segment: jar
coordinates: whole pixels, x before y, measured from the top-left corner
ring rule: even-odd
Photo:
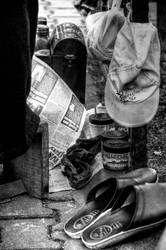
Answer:
[[[106,106],[101,103],[100,103],[95,107],[96,113],[107,113],[106,108]]]
[[[38,24],[37,27],[36,38],[35,51],[46,49],[49,49],[49,27],[46,25]]]
[[[41,49],[43,50],[39,50],[35,52],[35,56],[42,60],[43,61],[51,67],[51,57],[50,50],[48,49]]]
[[[118,140],[107,140],[104,142],[103,143],[102,155],[103,163],[104,168],[106,169],[118,171],[119,170],[128,170],[130,167],[130,144],[128,141],[122,140]]]
[[[38,24],[47,25],[47,18],[45,17],[40,16],[39,18],[38,16]]]
[[[105,131],[109,130],[110,127],[113,122],[113,121],[107,113],[96,113],[89,116],[89,118],[90,132],[92,137],[94,137],[100,135]]]

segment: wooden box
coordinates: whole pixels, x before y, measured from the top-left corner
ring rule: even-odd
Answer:
[[[34,197],[43,199],[48,197],[49,189],[49,143],[48,128],[48,124],[46,123],[41,123],[39,126],[37,133],[32,143],[32,144],[25,154],[13,160],[14,170],[15,174],[17,178],[21,179],[29,195],[33,196]]]

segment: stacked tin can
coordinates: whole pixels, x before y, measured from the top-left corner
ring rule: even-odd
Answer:
[[[103,113],[99,112],[101,113],[97,113],[90,115],[89,120],[91,136],[94,137],[100,135],[104,132],[109,130],[110,129],[113,122],[113,121],[107,113]]]
[[[129,138],[129,136],[125,131],[121,130],[110,130],[102,134],[102,154],[103,166],[105,169],[117,171],[125,170],[129,170],[131,167],[131,144]]]
[[[50,66],[51,66],[51,57],[50,53],[49,36],[49,26],[47,24],[47,18],[45,17],[38,17],[38,23],[36,33],[35,53],[35,57],[36,56],[40,59],[46,63]]]

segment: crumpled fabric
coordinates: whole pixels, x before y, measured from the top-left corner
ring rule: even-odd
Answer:
[[[92,171],[91,166],[94,162],[96,154],[101,151],[101,140],[100,136],[96,136],[96,137],[89,139],[78,139],[75,144],[68,149],[66,153],[63,157],[61,161],[62,165],[63,165],[62,169],[62,173],[68,178],[71,188],[72,187],[76,189],[79,189],[85,186],[90,180],[92,176]]]
[[[86,43],[88,52],[91,57],[104,61],[109,61],[111,60],[115,42],[118,33],[125,21],[125,17],[122,11],[121,11],[117,8],[115,7],[105,12],[100,12],[90,15],[86,18],[86,24],[88,32],[87,31]]]

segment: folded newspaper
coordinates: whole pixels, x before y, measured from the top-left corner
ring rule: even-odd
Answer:
[[[86,132],[86,137],[89,137],[88,133],[87,115],[88,113],[83,105],[75,95],[69,87],[59,76],[55,71],[51,69],[48,65],[34,55],[32,62],[32,81],[31,90],[27,102],[31,109],[40,116],[41,121],[45,121],[48,123],[49,135],[49,193],[54,192],[71,189],[67,178],[62,174],[61,169],[60,162],[67,149],[76,142],[76,140],[81,134],[83,127]]]

